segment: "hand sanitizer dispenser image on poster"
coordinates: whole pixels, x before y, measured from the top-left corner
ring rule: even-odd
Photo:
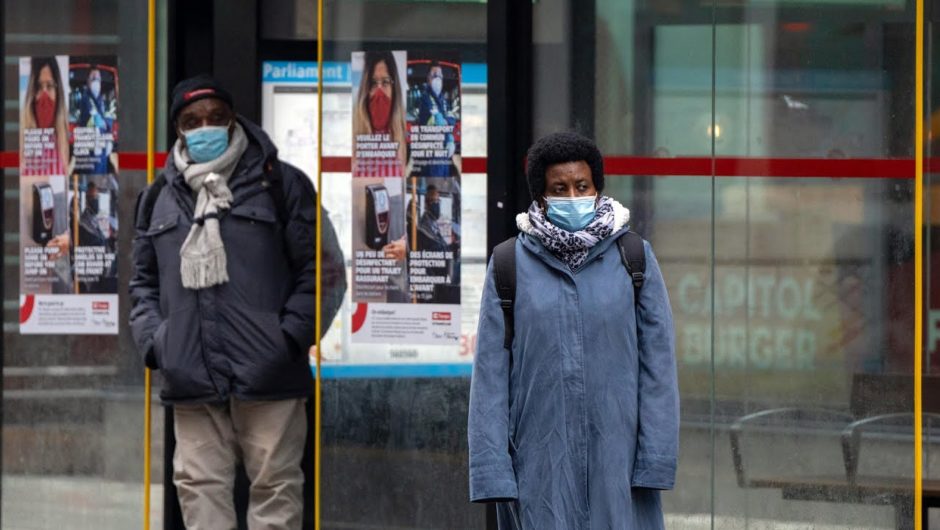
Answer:
[[[53,190],[48,183],[35,183],[32,187],[33,196],[32,207],[32,237],[35,242],[40,245],[44,245],[52,239],[55,215]]]
[[[374,184],[365,187],[366,199],[365,239],[367,246],[378,251],[388,243],[388,233],[390,213],[389,195],[385,185]]]

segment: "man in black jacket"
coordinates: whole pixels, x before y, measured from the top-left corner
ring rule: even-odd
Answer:
[[[170,116],[179,138],[169,154],[161,185],[144,191],[139,198],[133,251],[134,273],[129,287],[133,305],[130,320],[133,336],[147,366],[162,371],[164,383],[160,398],[174,408],[174,479],[187,529],[236,528],[232,488],[237,461],[242,460],[251,483],[248,518],[250,528],[299,529],[303,512],[301,459],[306,435],[305,400],[314,388],[307,353],[314,341],[316,289],[315,265],[316,195],[310,180],[302,172],[279,160],[273,143],[259,127],[234,113],[231,96],[211,78],[202,76],[182,81],[173,91]],[[341,305],[346,286],[343,258],[334,232],[324,211],[322,233],[322,328],[326,330]]]

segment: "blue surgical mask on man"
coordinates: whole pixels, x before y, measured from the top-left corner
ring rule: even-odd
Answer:
[[[571,232],[576,232],[584,229],[594,217],[596,208],[596,195],[585,197],[546,197],[546,215],[551,223],[558,227]]]
[[[224,153],[228,147],[229,141],[229,126],[204,126],[185,132],[186,148],[192,160],[197,163],[205,163],[216,159]]]

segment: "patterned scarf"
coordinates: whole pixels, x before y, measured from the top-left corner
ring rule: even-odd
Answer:
[[[539,239],[545,247],[566,264],[570,270],[575,271],[582,266],[591,248],[614,232],[615,219],[614,202],[610,197],[602,196],[598,203],[593,220],[582,231],[570,232],[552,224],[546,217],[537,201],[533,201],[528,210],[528,217],[533,229],[529,233]]]

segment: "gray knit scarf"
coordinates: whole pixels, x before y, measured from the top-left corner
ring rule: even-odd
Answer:
[[[532,227],[531,234],[538,238],[546,248],[562,261],[573,271],[578,270],[583,264],[591,248],[614,232],[615,222],[614,201],[608,197],[602,196],[597,205],[594,218],[584,229],[576,232],[570,232],[552,224],[546,217],[537,201],[533,201],[528,211],[528,219]]]
[[[186,182],[196,195],[193,225],[180,250],[182,285],[190,289],[202,289],[227,282],[228,278],[225,249],[221,238],[218,213],[231,207],[232,195],[227,183],[248,145],[248,139],[242,127],[236,123],[228,148],[217,159],[203,163],[191,162],[188,153],[179,139],[173,147],[173,158],[176,167],[182,174]]]

